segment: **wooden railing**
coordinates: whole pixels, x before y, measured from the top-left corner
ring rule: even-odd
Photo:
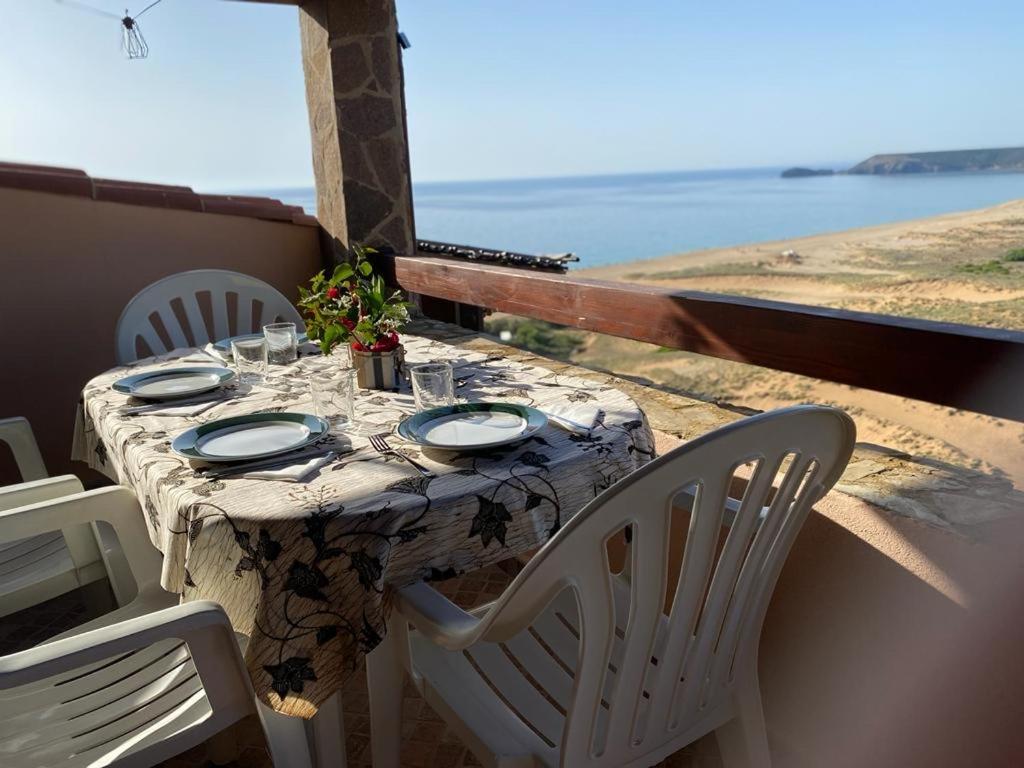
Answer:
[[[572,276],[472,263],[431,256],[382,256],[393,283],[408,291],[452,303],[463,315],[484,308],[812,377],[1018,421],[1024,421],[1024,333],[693,291],[676,291],[643,285],[582,279]]]

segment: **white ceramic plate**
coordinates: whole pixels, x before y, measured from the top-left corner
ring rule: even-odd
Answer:
[[[398,434],[405,439],[429,447],[451,450],[472,450],[509,444],[525,439],[543,427],[547,420],[543,413],[532,408],[506,403],[471,403],[433,409],[416,414],[403,421],[398,428]]]
[[[177,453],[188,458],[214,462],[228,462],[257,459],[289,452],[313,443],[327,433],[328,425],[324,420],[310,414],[290,413],[264,413],[231,417],[205,424],[182,433],[172,442],[172,449]]]
[[[162,369],[134,375],[120,379],[112,385],[113,390],[135,397],[152,400],[168,400],[187,397],[213,390],[235,379],[235,372],[225,368],[209,367],[186,367]]]

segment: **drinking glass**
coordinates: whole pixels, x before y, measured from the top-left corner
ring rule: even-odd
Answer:
[[[261,384],[267,374],[268,356],[268,346],[265,338],[251,338],[232,341],[232,353],[236,368],[241,382],[249,384]]]
[[[263,326],[264,335],[268,346],[268,358],[270,363],[281,365],[293,362],[297,359],[297,335],[295,323],[287,322],[274,323]]]
[[[324,370],[309,378],[309,382],[315,414],[329,422],[331,428],[346,431],[351,430],[355,425],[354,397],[355,389],[355,371],[351,369],[343,369],[328,376]]]
[[[410,367],[410,374],[416,410],[422,411],[438,407],[454,405],[453,369],[449,363],[429,363]]]

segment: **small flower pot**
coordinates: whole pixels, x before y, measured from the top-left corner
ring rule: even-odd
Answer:
[[[402,381],[402,368],[404,364],[404,347],[400,345],[393,350],[386,352],[371,352],[352,349],[352,364],[356,371],[358,387],[368,389],[397,389]]]

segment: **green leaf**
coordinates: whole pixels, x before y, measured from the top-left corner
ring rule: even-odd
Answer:
[[[360,263],[358,268],[360,273],[364,276],[369,276],[373,271],[373,267],[368,261],[364,261]]]

